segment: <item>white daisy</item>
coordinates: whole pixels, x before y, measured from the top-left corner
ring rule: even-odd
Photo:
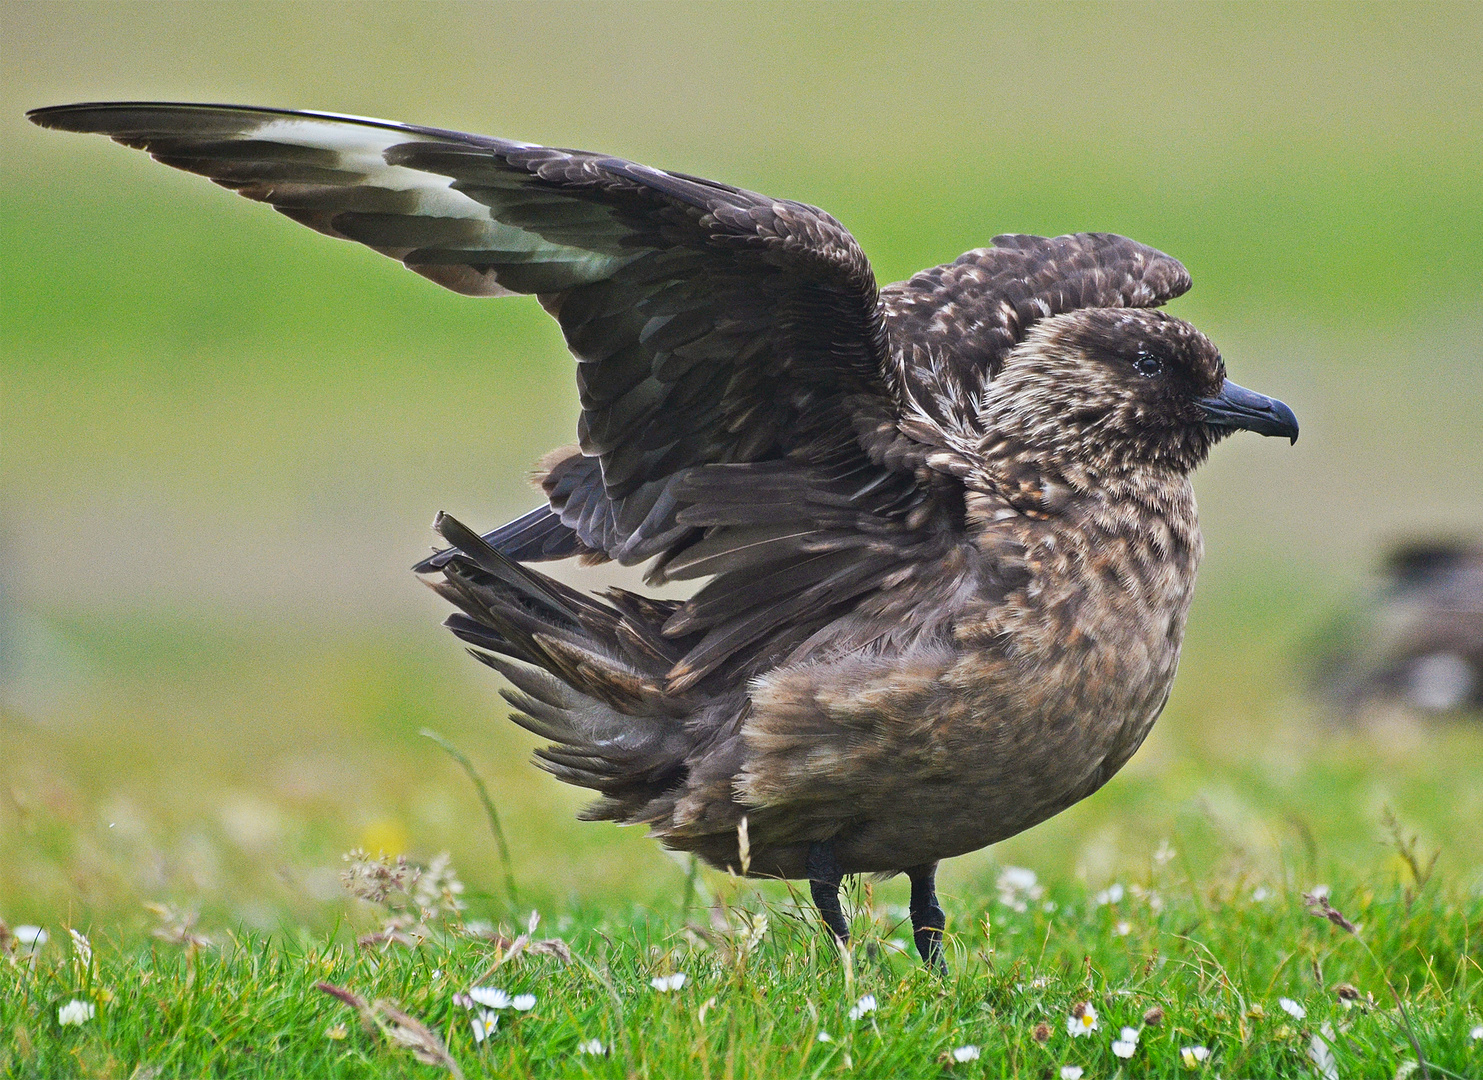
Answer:
[[[1279,1006],[1286,1012],[1297,1020],[1303,1020],[1306,1016],[1306,1010],[1304,1006],[1292,999],[1284,997],[1279,999]]]
[[[467,997],[471,1001],[488,1009],[503,1009],[510,1006],[511,1000],[507,992],[502,989],[489,987],[475,987],[468,990]]]
[[[58,1023],[63,1026],[81,1026],[96,1015],[95,1005],[74,998],[58,1009]]]
[[[1139,1030],[1131,1027],[1122,1027],[1120,1034],[1120,1038],[1114,1041],[1111,1048],[1115,1056],[1125,1059],[1132,1057],[1137,1047],[1139,1036]]]
[[[832,1036],[827,1031],[821,1030],[817,1033],[816,1041],[820,1043],[828,1043],[833,1041]]]
[[[979,1047],[975,1045],[965,1045],[951,1050],[951,1056],[955,1062],[962,1063],[979,1059],[981,1052]]]
[[[849,1019],[853,1021],[875,1011],[878,1004],[875,996],[868,994],[861,997],[849,1011]]]
[[[1209,1057],[1210,1051],[1206,1046],[1186,1046],[1180,1050],[1181,1059],[1186,1068],[1194,1069]]]
[[[595,1038],[590,1040],[579,1043],[576,1048],[576,1052],[580,1054],[596,1056],[601,1056],[604,1052],[604,1047],[601,1041]]]
[[[23,949],[34,952],[38,950],[48,942],[49,938],[48,932],[39,926],[29,925],[19,925],[12,930],[12,934],[19,946]]]
[[[1030,902],[1038,901],[1044,894],[1045,888],[1037,883],[1037,876],[1034,871],[1021,867],[1010,866],[1004,868],[997,877],[996,884],[999,896],[999,902],[1017,912],[1025,912]]]
[[[498,1014],[490,1010],[484,1010],[470,1020],[473,1036],[476,1042],[480,1044],[495,1033],[498,1023]]]
[[[1125,894],[1124,887],[1119,883],[1114,883],[1107,888],[1097,893],[1093,898],[1095,904],[1100,905],[1116,904],[1121,902]]]
[[[532,994],[527,993],[514,996],[510,1001],[510,1005],[514,1010],[523,1012],[532,1010],[536,1003],[536,996]]]
[[[1082,1067],[1074,1065],[1066,1065],[1061,1067],[1059,1074],[1060,1080],[1079,1080],[1083,1077],[1084,1071]]]
[[[1308,1050],[1308,1056],[1322,1080],[1340,1080],[1336,1061],[1331,1044],[1335,1036],[1332,1026],[1326,1023],[1321,1026],[1320,1032],[1312,1037]]]
[[[685,984],[688,976],[683,972],[676,972],[669,975],[654,976],[649,982],[653,989],[662,993],[680,990]]]
[[[1472,1028],[1468,1037],[1473,1041],[1478,1041],[1483,1040],[1483,1025],[1479,1025]]]
[[[1098,1029],[1099,1025],[1096,1011],[1090,1002],[1083,1002],[1075,1005],[1067,1019],[1067,1032],[1074,1037],[1080,1037]]]

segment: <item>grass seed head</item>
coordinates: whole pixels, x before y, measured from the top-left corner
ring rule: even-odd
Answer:
[[[1358,934],[1358,928],[1330,903],[1326,887],[1321,892],[1317,888],[1312,892],[1303,894],[1303,899],[1308,913],[1317,917],[1324,918],[1351,934]]]
[[[151,931],[151,936],[168,943],[183,945],[190,949],[209,947],[213,944],[210,938],[196,932],[195,928],[199,915],[197,911],[178,908],[173,905],[159,902],[146,902],[142,905],[159,919],[160,925]]]

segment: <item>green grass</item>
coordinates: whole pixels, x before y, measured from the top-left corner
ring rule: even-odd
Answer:
[[[1177,858],[1162,866],[1155,860],[1118,902],[1100,903],[1083,887],[1061,882],[1021,913],[982,892],[948,900],[950,974],[942,980],[923,970],[907,951],[902,911],[861,885],[852,890],[855,936],[848,970],[797,903],[768,887],[769,900],[744,883],[723,879],[710,912],[691,912],[691,932],[677,907],[547,911],[544,925],[571,943],[577,962],[525,955],[488,974],[501,950],[449,926],[419,948],[355,947],[345,926],[328,938],[299,931],[223,933],[212,947],[144,943],[95,928],[91,964],[60,941],[0,963],[0,1070],[13,1077],[93,1076],[349,1077],[434,1075],[434,1071],[315,986],[322,981],[398,1007],[433,1029],[466,1076],[709,1077],[713,1076],[1040,1077],[1079,1064],[1089,1077],[1310,1076],[1313,1034],[1328,1029],[1340,1076],[1390,1077],[1415,1056],[1407,1034],[1408,1021],[1435,1075],[1476,1076],[1483,1065],[1483,1042],[1469,1037],[1483,1010],[1483,973],[1477,962],[1483,902],[1436,881],[1420,892],[1378,882],[1386,873],[1334,884],[1333,897],[1386,964],[1383,977],[1356,939],[1306,913],[1292,885],[1267,881],[1270,897],[1253,899],[1261,880],[1243,872],[1192,881]],[[529,1013],[502,1012],[498,1030],[482,1047],[473,1042],[469,1014],[453,997],[476,984],[537,996]],[[1083,1038],[1070,1037],[1065,1020],[1080,1001],[1093,1004],[1100,1027]],[[57,1010],[74,999],[95,1004],[96,1017],[78,1027],[60,1027]],[[1131,1060],[1114,1058],[1110,1044],[1124,1025],[1143,1029]],[[735,945],[758,912],[768,917],[767,932],[751,953]],[[658,993],[648,980],[675,970],[689,976],[680,992]],[[1212,1055],[1197,1072],[1184,1067],[1181,1049],[1206,1046]],[[941,1055],[963,1045],[982,1048],[977,1061],[945,1064]],[[879,1002],[876,1012],[851,1021],[849,1008],[867,993]],[[609,1052],[601,1058],[578,1054],[577,1045],[596,1038]],[[1348,1009],[1335,991],[1346,982],[1362,997]],[[1278,1005],[1284,996],[1307,1010],[1299,1020]],[[1392,1002],[1386,976],[1406,1003],[1404,1019]],[[360,904],[346,919],[364,923],[370,913]]]

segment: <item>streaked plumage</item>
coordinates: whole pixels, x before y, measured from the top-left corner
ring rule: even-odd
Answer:
[[[323,233],[365,243],[440,284],[473,296],[537,293],[578,361],[579,443],[542,464],[546,504],[482,538],[445,517],[438,526],[454,547],[417,566],[459,610],[447,624],[513,686],[514,720],[552,742],[537,755],[548,772],[601,794],[586,816],[647,825],[665,844],[735,868],[738,824],[748,819],[752,874],[809,877],[827,922],[842,935],[836,888],[843,873],[910,873],[919,949],[935,957],[942,920],[931,885],[936,862],[1020,832],[1097,790],[1139,746],[1169,694],[1201,546],[1188,474],[1231,427],[1297,436],[1287,407],[1227,383],[1218,350],[1192,326],[1155,310],[1191,284],[1178,261],[1118,235],[1012,236],[880,290],[855,239],[823,210],[613,158],[357,118],[213,106],[117,104],[60,107],[30,114],[42,126],[102,133],[269,205]],[[569,557],[649,564],[649,582],[708,578],[689,601],[578,593],[521,564]]]

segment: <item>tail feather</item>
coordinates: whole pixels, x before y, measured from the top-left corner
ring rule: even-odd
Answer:
[[[454,546],[434,569],[442,575],[428,584],[460,609],[445,622],[479,660],[505,677],[513,688],[501,692],[516,710],[512,720],[552,744],[535,752],[539,766],[562,780],[595,790],[603,796],[587,813],[628,822],[654,820],[685,780],[696,737],[683,723],[695,704],[670,692],[665,676],[683,652],[683,645],[663,636],[659,626],[674,613],[675,605],[616,592],[603,601],[580,593],[518,563],[453,518],[440,514],[434,527]]]
[[[579,696],[555,678],[542,671],[509,663],[494,657],[479,657],[487,665],[498,671],[523,694],[549,708],[566,710],[577,707],[580,702]]]
[[[589,549],[549,506],[542,506],[495,530],[482,535],[482,539],[490,546],[517,562],[557,560],[590,553]],[[439,551],[413,567],[414,572],[421,574],[437,572],[461,552],[456,546]]]
[[[457,547],[481,569],[532,599],[547,603],[574,623],[581,620],[576,608],[583,605],[584,598],[573,590],[560,585],[545,576],[527,570],[498,551],[477,534],[446,513],[440,512],[434,522],[435,530]]]

